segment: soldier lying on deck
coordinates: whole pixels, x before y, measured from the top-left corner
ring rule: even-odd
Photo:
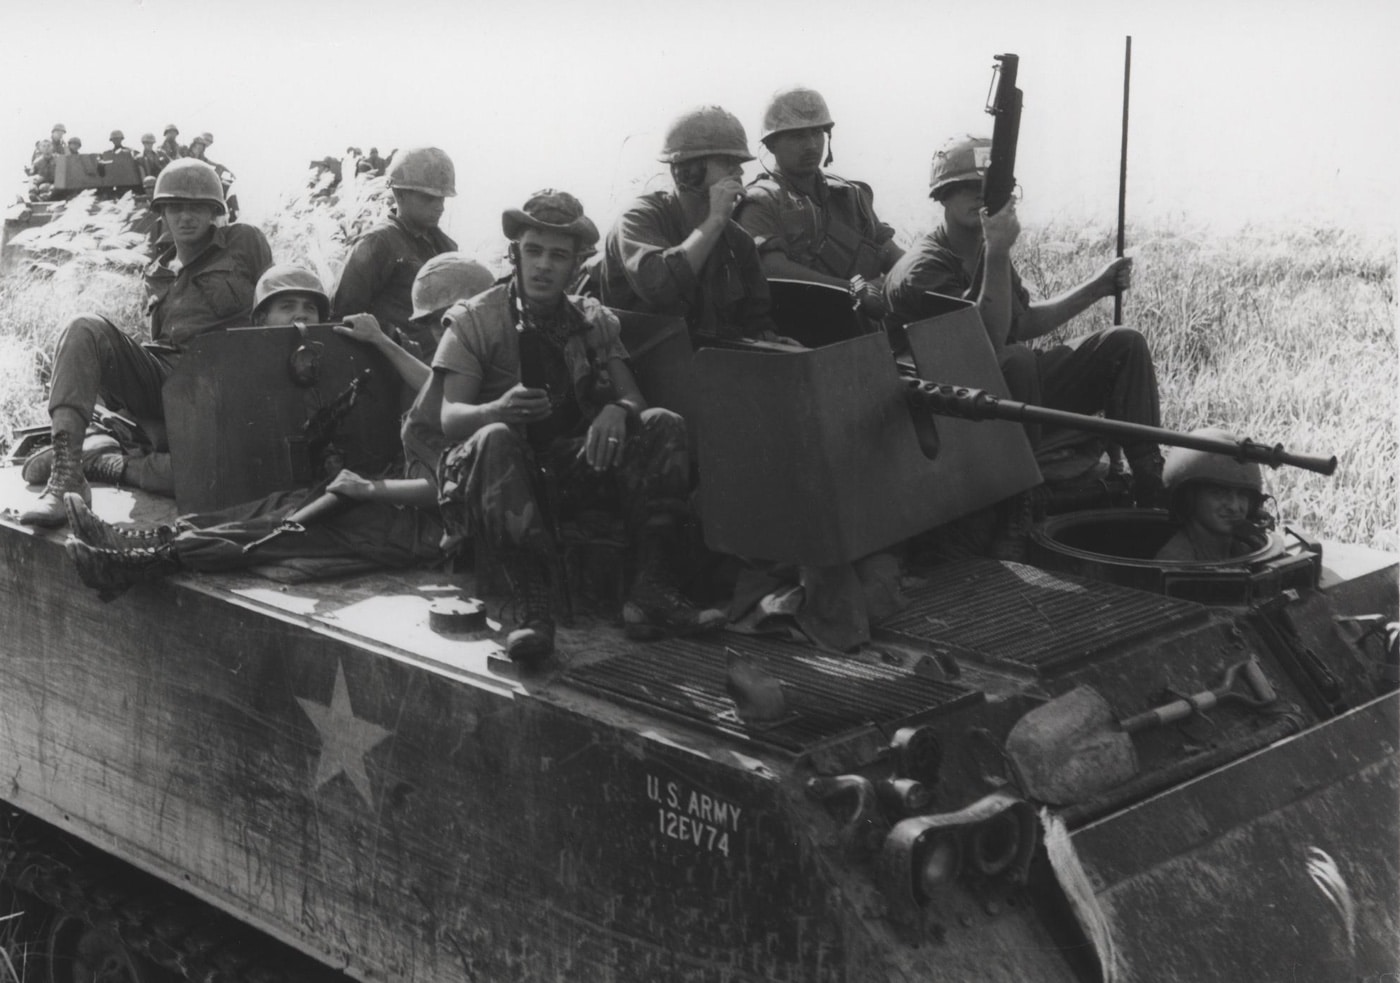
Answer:
[[[259,229],[243,225],[217,227],[215,219],[226,212],[222,182],[211,166],[198,160],[181,160],[164,169],[157,179],[151,207],[159,211],[174,243],[145,270],[152,347],[143,346],[105,317],[86,314],[73,319],[62,332],[54,358],[49,406],[52,425],[52,462],[45,489],[35,507],[19,516],[24,524],[60,527],[65,521],[64,494],[72,493],[91,503],[89,481],[123,482],[165,495],[174,494],[168,454],[157,438],[154,452],[139,456],[107,455],[81,460],[84,438],[98,400],[144,420],[162,422],[164,417],[161,388],[179,359],[182,346],[201,333],[247,323],[257,279],[271,264],[271,250]]]
[[[503,231],[510,240],[515,276],[449,312],[447,330],[433,360],[434,380],[410,413],[410,427],[426,432],[436,425],[447,442],[461,442],[447,450],[438,474],[443,522],[451,533],[466,534],[500,558],[515,593],[519,626],[507,639],[509,657],[532,666],[553,650],[554,624],[550,579],[559,562],[551,525],[569,510],[622,506],[638,556],[638,573],[623,612],[629,633],[641,637],[716,629],[725,619],[720,611],[700,611],[678,591],[665,565],[678,520],[688,514],[689,466],[685,422],[670,410],[647,408],[626,361],[617,316],[593,300],[565,295],[599,235],[574,196],[546,189],[502,216]],[[440,398],[438,420],[430,418]]]
[[[283,492],[214,513],[182,516],[174,525],[132,531],[116,527],[95,516],[77,494],[65,498],[73,534],[66,546],[84,582],[110,597],[136,582],[181,570],[214,571],[254,568],[278,579],[301,579],[389,567],[407,567],[440,558],[441,526],[436,517],[436,493],[430,470],[410,459],[402,476],[371,479],[346,471],[308,491]],[[454,252],[436,257],[422,268],[413,286],[413,314],[426,330],[441,323],[445,309],[489,286],[493,276],[483,267]],[[292,265],[271,268],[259,282],[255,325],[326,321],[330,301],[315,274]],[[387,338],[372,315],[353,315],[336,331],[381,349],[407,388],[417,388],[430,376],[429,368]],[[343,500],[317,519],[246,552],[244,547],[269,535],[306,504],[318,500],[324,492]]]

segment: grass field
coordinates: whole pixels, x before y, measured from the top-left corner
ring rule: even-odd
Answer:
[[[1165,425],[1179,430],[1211,425],[1303,453],[1337,455],[1341,465],[1331,479],[1287,468],[1265,474],[1284,522],[1322,537],[1400,550],[1397,516],[1397,405],[1400,401],[1400,351],[1396,350],[1395,241],[1370,239],[1339,229],[1254,230],[1218,235],[1182,227],[1130,227],[1128,238],[1135,261],[1135,284],[1125,300],[1125,322],[1145,332],[1157,361]],[[17,425],[45,423],[44,396],[48,364],[59,329],[72,314],[90,310],[105,313],[121,325],[139,326],[142,297],[138,266],[115,218],[95,218],[70,234],[50,237],[44,265],[12,271],[0,282],[0,433]],[[277,261],[305,261],[329,280],[340,270],[347,240],[383,211],[383,199],[373,181],[350,187],[335,206],[313,205],[305,195],[293,197],[265,226]],[[1048,297],[1086,277],[1113,256],[1113,234],[1104,228],[1057,226],[1026,229],[1015,260],[1032,292]],[[1102,303],[1067,327],[1072,335],[1110,325],[1112,303]]]

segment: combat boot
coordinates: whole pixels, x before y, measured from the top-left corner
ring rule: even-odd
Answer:
[[[136,584],[157,579],[178,571],[181,567],[172,549],[168,545],[154,548],[132,547],[114,549],[92,546],[70,535],[64,547],[75,563],[80,578],[85,585],[96,590],[102,600],[109,601]]]
[[[502,559],[511,588],[518,626],[507,636],[506,652],[509,658],[527,668],[536,668],[553,652],[555,629],[547,565],[542,558],[522,550],[510,550]]]
[[[653,529],[644,532],[639,547],[637,575],[628,598],[623,607],[624,630],[627,637],[639,640],[654,640],[670,636],[699,634],[720,629],[727,621],[726,613],[716,609],[700,609],[681,593],[667,562],[667,538],[664,532]]]
[[[48,527],[62,526],[67,521],[63,496],[68,493],[79,495],[85,503],[91,503],[91,490],[83,472],[78,449],[73,446],[71,435],[66,431],[57,429],[52,436],[53,463],[45,489],[34,508],[20,515],[19,521],[24,524]]]
[[[103,520],[92,511],[79,495],[70,493],[64,496],[65,508],[72,536],[89,546],[105,549],[151,549],[168,545],[174,538],[177,532],[175,527],[163,524],[151,528],[131,530],[123,529]]]
[[[116,438],[106,434],[97,433],[88,435],[84,441],[81,459],[82,474],[90,484],[119,484],[124,474],[125,457]],[[53,446],[41,448],[25,460],[20,474],[26,483],[32,485],[47,483],[51,474],[54,457]]]

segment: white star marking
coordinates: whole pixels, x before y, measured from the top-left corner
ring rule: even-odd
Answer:
[[[331,703],[327,706],[308,699],[297,697],[299,703],[320,735],[322,746],[315,774],[314,789],[318,790],[338,774],[345,774],[372,811],[373,803],[370,781],[364,765],[364,755],[393,732],[354,716],[342,667],[338,660]]]

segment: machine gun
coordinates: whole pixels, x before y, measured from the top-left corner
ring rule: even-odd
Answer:
[[[996,54],[986,111],[994,117],[992,142],[989,163],[983,179],[983,198],[988,214],[995,214],[1011,199],[1015,185],[1014,171],[1022,107],[1022,91],[1016,87],[1019,59],[1018,54]]]
[[[1229,456],[1239,461],[1263,464],[1276,468],[1286,465],[1330,476],[1336,469],[1338,458],[1290,453],[1280,444],[1270,445],[1245,439],[1234,441],[1206,437],[1145,425],[1062,411],[1003,398],[983,390],[935,383],[906,376],[906,396],[911,406],[938,415],[977,421],[993,419],[1025,423],[1038,423],[1090,432],[1125,440],[1150,441],[1160,444],[1196,449]]]

